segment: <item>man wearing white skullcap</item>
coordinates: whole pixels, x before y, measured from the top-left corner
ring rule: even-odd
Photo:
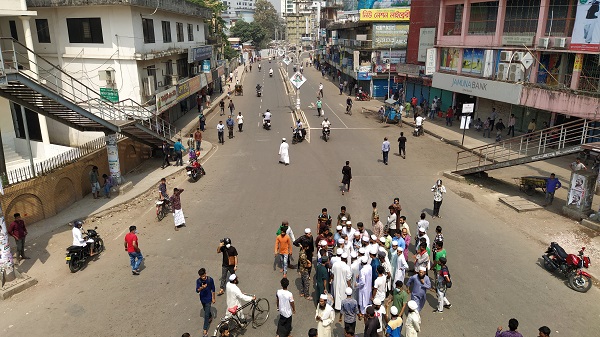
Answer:
[[[399,313],[398,308],[394,307],[393,305],[390,309],[391,318],[387,325],[385,332],[386,332],[386,336],[393,337],[400,337],[401,335],[402,322],[402,318],[400,316],[399,318]]]
[[[414,301],[412,300],[408,302],[409,313],[407,316],[405,323],[406,328],[406,332],[405,337],[417,337],[419,331],[420,333],[420,328],[421,320],[419,312],[417,310],[419,305]]]
[[[247,302],[257,298],[252,296],[246,295],[238,288],[239,280],[236,274],[232,274],[229,278],[229,281],[226,286],[226,298],[227,308],[231,308],[236,306],[241,307],[242,305],[241,301]],[[244,315],[242,310],[239,310],[239,317],[243,319]],[[230,317],[231,314],[228,310],[226,313],[226,317]]]
[[[350,286],[345,289],[346,298],[342,301],[341,306],[341,310],[340,314],[343,315],[344,325],[344,330],[348,331],[350,327],[354,332],[356,327],[356,319],[359,312],[360,314],[357,301],[352,297],[353,293],[353,290]]]
[[[294,246],[299,247],[305,247],[305,252],[307,260],[312,262],[315,246],[314,242],[310,228],[305,228],[304,232],[305,234],[298,238],[293,242]],[[310,275],[313,266],[308,267],[308,274]],[[300,261],[298,264],[298,268],[300,268]]]
[[[411,300],[417,302],[418,306],[418,311],[420,312],[425,304],[426,298],[426,291],[431,288],[431,282],[429,278],[426,274],[426,267],[420,267],[418,273],[410,277],[406,284],[408,288],[408,291],[411,296]]]
[[[334,296],[334,308],[337,312],[341,310],[341,303],[345,296],[345,289],[351,285],[352,275],[351,269],[343,258],[341,258],[333,263],[331,269],[333,294]]]
[[[342,225],[338,225],[336,228],[336,232],[334,233],[334,237],[333,237],[335,242],[337,243],[340,238],[342,238],[342,231],[343,227]]]
[[[358,280],[358,288],[359,292],[358,297],[358,303],[361,312],[364,316],[366,308],[369,304],[371,299],[372,287],[372,268],[368,263],[368,259],[365,255],[361,259],[361,266],[359,275]]]
[[[355,230],[352,227],[352,222],[348,220],[349,221],[346,221],[345,225],[342,230],[342,233],[344,236],[345,234],[349,241],[351,241],[354,237]]]
[[[406,260],[405,259],[402,247],[398,247],[397,250],[397,258],[396,271],[394,275],[394,285],[397,281],[401,281],[404,282],[406,274],[406,270],[408,269],[408,265]]]
[[[351,262],[350,267],[352,274],[351,288],[353,289],[353,293],[352,297],[356,300],[358,301],[358,285],[357,280],[360,273],[361,263],[360,261],[361,259],[356,252],[357,251],[355,251],[351,253]]]
[[[327,303],[327,294],[321,294],[319,298],[319,303],[316,309],[315,318],[317,325],[318,337],[332,337],[333,324],[335,317],[335,312],[333,308]]]

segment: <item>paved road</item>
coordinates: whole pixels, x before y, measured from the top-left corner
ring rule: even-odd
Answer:
[[[187,331],[198,337],[201,332],[200,306],[194,288],[198,268],[204,267],[218,280],[221,258],[215,252],[219,239],[229,236],[240,253],[240,289],[271,300],[271,317],[263,327],[245,332],[246,337],[274,335],[276,316],[274,297],[281,275],[274,266],[273,251],[274,235],[281,220],[287,219],[298,236],[305,227],[315,228],[315,219],[321,208],[326,206],[335,216],[341,205],[346,205],[354,220],[369,223],[371,201],[378,201],[381,215],[394,196],[399,196],[411,227],[422,210],[430,212],[432,205],[431,187],[442,171],[454,164],[455,149],[427,137],[409,138],[407,160],[391,154],[388,167],[381,163],[380,145],[384,136],[396,139],[401,128],[383,125],[359,113],[359,102],[353,116],[343,114],[344,96],[339,96],[334,84],[325,81],[325,109],[334,126],[330,143],[318,139],[319,130],[313,130],[312,142],[290,145],[291,166],[278,165],[278,148],[282,137],[290,138],[292,121],[288,100],[280,77],[268,78],[268,69],[277,65],[263,60],[263,71],[259,73],[256,67],[245,78],[245,97],[233,97],[237,107],[245,116],[244,132],[218,146],[204,165],[208,174],[196,183],[189,183],[183,175],[169,182],[170,187],[184,187],[183,206],[189,226],[178,232],[173,231],[171,217],[158,224],[154,218],[151,197],[143,198],[126,210],[100,223],[99,231],[105,238],[108,250],[81,272],[72,275],[64,263],[64,250],[71,242],[70,230],[65,228],[33,243],[32,251],[41,246],[47,249],[48,254],[28,263],[27,272],[41,280],[37,286],[0,304],[2,336],[60,336],[76,334],[87,336],[178,336]],[[432,226],[443,225],[454,286],[447,295],[454,306],[441,314],[432,314],[435,297],[428,293],[428,304],[423,311],[422,336],[475,336],[492,335],[498,325],[506,326],[509,317],[519,318],[523,335],[534,336],[541,325],[549,325],[557,336],[592,336],[597,334],[600,291],[593,289],[586,294],[579,294],[566,287],[563,281],[548,274],[539,264],[542,247],[471,202],[477,195],[457,195],[450,189],[441,210],[444,219],[432,220]],[[140,276],[132,276],[121,244],[124,231],[132,222],[139,227],[141,247],[146,257],[145,267]],[[303,336],[314,323],[314,305],[297,296],[297,314],[294,318],[294,336]],[[307,107],[313,100],[321,75],[309,67],[305,72],[309,80],[301,89],[302,105],[313,128],[320,122]],[[340,191],[341,167],[349,159],[353,170],[352,192],[342,197]],[[267,132],[260,127],[260,113],[268,108],[273,112],[273,129]],[[217,114],[210,117],[206,137],[216,143],[215,125],[221,117]],[[264,83],[264,96],[261,100],[253,94],[256,83]],[[216,307],[220,317],[225,311],[225,297],[218,297]],[[293,293],[297,295],[298,281],[295,272],[290,272]],[[342,333],[337,324],[336,336]]]

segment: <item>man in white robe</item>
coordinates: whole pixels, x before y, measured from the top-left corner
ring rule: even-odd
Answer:
[[[332,267],[333,286],[334,294],[334,307],[336,311],[341,311],[341,304],[342,300],[346,298],[345,292],[346,288],[351,286],[352,274],[351,270],[344,258],[344,255],[342,255],[342,259],[334,263]]]
[[[255,297],[247,295],[242,292],[237,285],[239,281],[236,275],[232,274],[229,278],[229,282],[226,286],[226,292],[227,296],[226,300],[228,309],[233,307],[238,306],[238,308],[242,306],[241,300],[247,302],[252,300],[256,298]],[[241,319],[244,319],[243,311],[240,310],[238,314]],[[230,317],[232,315],[227,309],[226,317]]]
[[[357,282],[358,282],[359,294],[358,302],[362,316],[366,313],[366,307],[370,305],[370,302],[372,290],[372,268],[370,264],[368,264],[368,259],[365,255],[361,259],[361,267]]]
[[[289,145],[286,141],[286,138],[282,138],[282,142],[280,146],[279,152],[280,160],[279,158],[279,163],[282,163],[286,165],[289,165]]]
[[[335,317],[335,312],[333,308],[327,303],[327,294],[321,294],[319,299],[319,303],[316,308],[315,319],[317,323],[317,329],[319,337],[332,337],[333,324]]]
[[[401,281],[405,283],[406,270],[408,269],[408,265],[404,257],[403,251],[403,247],[398,247],[397,250],[398,254],[396,270],[394,278],[394,285],[397,281]]]

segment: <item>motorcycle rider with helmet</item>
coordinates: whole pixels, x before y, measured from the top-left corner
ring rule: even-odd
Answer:
[[[95,254],[93,250],[94,250],[94,241],[93,239],[89,239],[86,241],[83,236],[83,231],[82,229],[83,221],[78,220],[74,222],[72,231],[73,241],[72,245],[74,246],[83,247],[89,246],[90,248],[90,256],[94,256]]]
[[[273,70],[274,69],[270,68],[269,73],[269,74],[272,78],[273,74]]]
[[[322,122],[322,132],[324,137],[326,132],[327,131],[325,131],[327,127],[330,130],[331,123],[329,122],[327,117],[326,116]]]
[[[267,109],[265,113],[263,115],[263,126],[268,122],[270,122],[272,113],[271,115],[270,109]]]

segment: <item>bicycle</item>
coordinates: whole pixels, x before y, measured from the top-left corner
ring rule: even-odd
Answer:
[[[167,215],[165,214],[171,213],[170,203],[168,199],[164,199],[162,200],[158,200],[156,201],[157,209],[157,213],[156,211],[158,221],[160,221]]]
[[[262,326],[268,319],[270,306],[268,300],[265,298],[254,299],[240,307],[236,306],[232,308],[227,309],[231,316],[222,318],[220,323],[217,326],[212,336],[217,337],[221,326],[227,324],[230,332],[230,336],[233,336],[236,332],[240,332],[246,328],[251,321],[252,327],[255,328]],[[252,310],[251,320],[250,321],[246,319],[242,320],[238,314],[240,311],[250,306]]]
[[[352,105],[347,105],[346,108],[346,114],[350,115],[351,117],[352,113]]]

